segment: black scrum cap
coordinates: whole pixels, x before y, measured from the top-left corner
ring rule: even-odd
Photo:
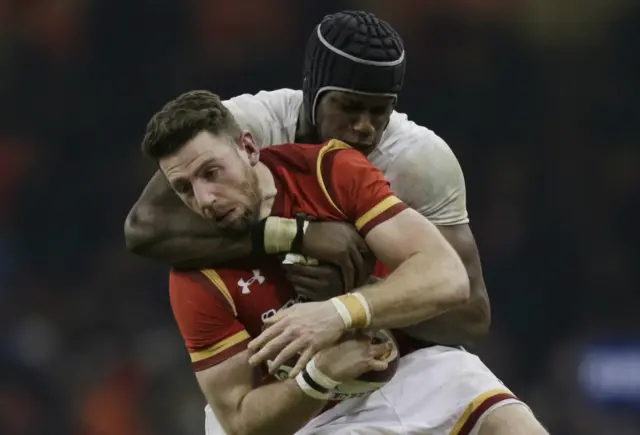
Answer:
[[[315,126],[315,115],[318,98],[324,92],[330,90],[338,90],[370,95],[381,95],[397,97],[402,87],[405,69],[405,54],[402,40],[398,33],[386,22],[377,18],[373,14],[361,11],[346,11],[326,16],[314,30],[308,42],[305,55],[303,90],[306,117]]]

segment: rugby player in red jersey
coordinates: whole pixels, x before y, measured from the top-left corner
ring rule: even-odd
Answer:
[[[251,133],[241,130],[226,107],[210,92],[197,91],[185,94],[168,104],[150,120],[142,147],[146,154],[158,161],[162,173],[184,204],[201,216],[215,221],[217,226],[236,238],[248,238],[255,227],[264,229],[253,241],[274,252],[300,251],[306,224],[304,219],[283,220],[303,213],[319,219],[350,222],[358,229],[377,258],[393,270],[387,279],[329,301],[301,303],[286,307],[294,292],[284,279],[276,259],[262,258],[202,271],[173,271],[171,281],[172,304],[175,316],[190,353],[200,385],[217,418],[228,433],[348,433],[353,430],[383,430],[387,433],[469,433],[488,411],[509,403],[520,403],[476,357],[459,349],[427,344],[402,358],[395,379],[360,403],[353,398],[314,418],[325,405],[326,398],[297,378],[258,386],[254,382],[252,367],[272,357],[276,367],[298,353],[302,367],[315,356],[316,368],[341,382],[377,367],[372,358],[384,350],[352,339],[341,342],[347,330],[397,328],[417,324],[467,301],[470,286],[461,260],[432,223],[396,198],[381,173],[359,152],[336,140],[322,145],[284,145],[259,152]],[[269,227],[292,223],[292,227],[275,232],[291,234],[271,241],[263,237]],[[356,367],[350,369],[340,354],[350,354]],[[454,376],[474,375],[473,386]],[[442,380],[452,384],[449,392],[440,390]],[[534,422],[526,407],[517,407]],[[270,243],[287,245],[267,248]],[[270,326],[261,333],[263,323]],[[307,363],[305,373],[312,371]]]

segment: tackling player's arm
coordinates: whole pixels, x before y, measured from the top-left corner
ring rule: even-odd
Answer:
[[[428,341],[446,344],[470,344],[483,338],[489,331],[491,320],[490,304],[483,276],[479,253],[469,222],[466,206],[466,192],[464,176],[461,168],[455,156],[448,146],[438,137],[429,139],[441,142],[436,148],[415,147],[414,152],[405,155],[404,184],[426,187],[412,191],[413,197],[408,199],[411,206],[437,226],[441,233],[456,251],[464,263],[470,282],[470,297],[468,302],[428,321],[414,326],[407,330],[411,335]]]
[[[304,233],[300,235],[295,219],[272,217],[263,220],[253,226],[252,234],[244,238],[228,238],[217,230],[215,222],[202,218],[188,209],[170,187],[162,173],[157,171],[126,218],[124,229],[127,247],[136,254],[162,261],[184,268],[197,268],[208,267],[244,257],[251,253],[260,254],[272,254],[290,251],[296,237],[302,237],[302,254],[335,264],[340,270],[346,282],[362,282],[367,274],[364,254],[367,250],[366,244],[350,224],[343,222],[311,222]],[[277,225],[267,225],[266,221],[279,221]]]
[[[127,216],[124,229],[127,248],[136,254],[183,267],[203,267],[248,255],[251,251],[251,244],[249,240],[232,240],[221,237],[216,230],[214,223],[201,217],[188,209],[170,187],[162,173],[158,171],[149,182]]]
[[[171,302],[176,320],[187,345],[199,385],[216,416],[228,435],[261,434],[294,434],[322,409],[326,401],[312,398],[305,394],[294,379],[279,382],[254,388],[254,369],[248,364],[249,352],[246,347],[250,337],[237,318],[231,296],[217,273],[210,269],[203,273],[199,271],[172,273],[170,284]],[[213,285],[213,280],[224,288]]]
[[[127,217],[124,228],[127,247],[136,254],[162,261],[183,268],[202,268],[244,257],[251,253],[280,253],[275,248],[280,248],[282,252],[289,252],[298,231],[295,219],[268,217],[269,221],[278,220],[280,225],[266,225],[264,220],[254,226],[252,235],[244,238],[229,238],[220,233],[212,220],[207,220],[189,210],[171,188],[162,173],[157,172],[147,186]],[[363,281],[366,274],[365,260],[362,254],[367,250],[364,242],[351,225],[341,222],[311,222],[304,233],[301,248],[303,253],[317,259],[334,263],[341,271],[346,282]],[[252,240],[257,243],[259,239],[262,246],[252,245]]]
[[[330,177],[332,190],[329,196],[334,198],[338,209],[356,226],[377,258],[394,271],[386,279],[357,289],[367,299],[372,311],[372,328],[397,328],[412,325],[434,317],[466,302],[469,297],[469,280],[459,256],[434,225],[414,210],[409,208],[392,193],[388,182],[379,170],[357,151],[348,149],[331,153],[325,157],[333,158],[332,164],[323,163],[323,168],[331,167]]]

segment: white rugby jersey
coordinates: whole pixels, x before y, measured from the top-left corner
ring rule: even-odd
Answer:
[[[432,131],[409,120],[407,115],[394,111],[378,146],[369,156],[370,161],[384,173],[396,195],[408,205],[421,213],[436,225],[452,225],[468,223],[468,214],[466,208],[466,192],[463,174],[457,159],[447,144]],[[224,102],[236,119],[241,128],[248,130],[253,134],[259,146],[263,147],[294,142],[299,112],[303,101],[302,90],[280,89],[273,91],[262,91],[255,95],[245,94],[233,98]]]

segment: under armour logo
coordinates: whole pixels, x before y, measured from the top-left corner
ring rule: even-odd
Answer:
[[[247,281],[241,278],[238,282],[238,286],[242,289],[242,294],[250,294],[250,286],[257,281],[259,285],[265,282],[265,277],[261,275],[259,269],[252,270],[253,276]]]

